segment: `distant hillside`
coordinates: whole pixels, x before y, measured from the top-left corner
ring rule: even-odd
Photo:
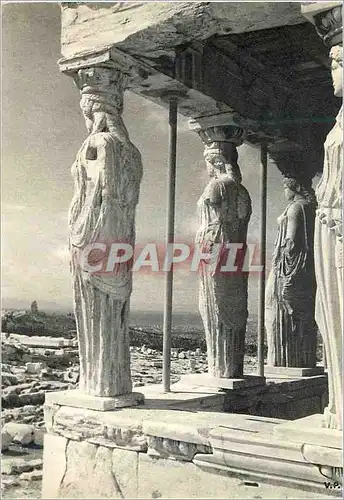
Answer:
[[[42,312],[34,313],[24,310],[20,311],[10,310],[4,313],[2,317],[2,332],[23,334],[31,336],[36,335],[46,335],[56,337],[74,337],[76,328],[74,316],[72,313],[64,314]],[[130,339],[131,345],[141,346],[145,345],[151,348],[161,350],[162,346],[163,314],[159,312],[152,312],[132,311],[130,315]],[[173,313],[172,347],[193,350],[199,347],[206,351],[204,331],[200,316],[196,313]],[[247,330],[246,343],[248,352],[255,351],[257,332],[255,317],[250,317]]]
[[[150,311],[145,312],[143,311],[138,311],[132,310],[130,312],[130,316],[129,320],[131,325],[149,326],[154,325],[159,325],[161,328],[163,324],[163,311],[156,311],[158,312]],[[186,326],[202,328],[202,323],[201,318],[198,312],[173,312],[172,322],[174,326]]]
[[[76,327],[73,313],[66,314],[50,313],[41,312],[33,313],[26,311],[11,311],[7,311],[2,315],[1,324],[2,333],[4,332],[23,334],[31,336],[36,335],[44,335],[56,337],[71,337],[75,335],[75,331]]]
[[[38,300],[38,306],[39,310],[48,313],[53,313],[66,314],[73,311],[73,306],[71,300],[70,302],[62,303],[43,300]],[[25,310],[30,308],[30,301],[26,300],[13,299],[6,297],[2,297],[1,302],[1,306],[2,310]]]
[[[73,313],[62,314],[42,312],[32,313],[24,310],[20,311],[3,311],[2,320],[2,331],[30,335],[45,335],[57,337],[61,336],[69,338],[76,336],[76,327]],[[130,343],[134,346],[145,346],[162,351],[163,335],[162,337],[163,316],[162,312],[154,312],[132,311],[130,315]],[[205,352],[206,346],[203,326],[198,313],[177,313],[173,313],[172,342],[172,347],[187,350],[193,350],[199,347]],[[245,348],[247,354],[255,355],[257,351],[257,314],[250,314],[248,319],[246,335]],[[322,359],[322,340],[318,334],[318,359]]]

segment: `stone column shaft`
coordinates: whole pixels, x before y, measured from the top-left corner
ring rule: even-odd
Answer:
[[[314,316],[316,286],[315,281],[313,244],[314,238],[314,224],[316,205],[316,201],[311,179],[301,177],[294,165],[287,162],[282,162],[283,168],[277,160],[277,164],[284,174],[283,186],[280,191],[282,196],[283,189],[286,196],[286,208],[277,220],[277,235],[269,278],[267,282],[266,293],[266,319],[265,324],[268,346],[268,371],[270,367],[303,368],[316,368],[317,331]]]
[[[201,226],[196,236],[196,243],[211,254],[218,244],[223,252],[228,244],[246,244],[247,228],[251,213],[251,201],[248,191],[241,185],[241,174],[237,159],[237,146],[243,143],[244,130],[232,123],[227,114],[197,120],[190,123],[191,127],[197,131],[205,146],[205,156],[208,172],[211,178],[200,199],[198,205]],[[215,271],[206,265],[200,265],[199,296],[199,308],[205,331],[208,359],[208,374],[214,377],[236,378],[243,375],[244,351],[247,316],[247,285],[248,276],[241,271],[230,273],[220,270],[226,259],[220,259]]]
[[[142,169],[140,153],[130,140],[122,119],[123,95],[127,84],[125,75],[117,70],[98,66],[78,70],[73,76],[81,94],[81,106],[89,134],[77,154],[72,170],[74,181],[74,194],[69,213],[69,226],[71,265],[74,293],[74,304],[78,335],[80,362],[80,392],[94,396],[113,397],[131,393],[132,387],[130,368],[129,333],[128,320],[132,287],[132,274],[127,263],[109,267],[108,256],[113,243],[125,243],[133,246],[135,242],[135,212],[138,201]]]
[[[324,342],[329,380],[329,404],[325,411],[326,427],[342,430],[343,426],[343,274],[342,188],[343,168],[343,109],[341,108],[333,128],[328,135],[324,146],[325,150],[323,172],[322,177],[316,189],[318,205],[315,227],[315,266],[317,285],[316,308],[316,320]],[[314,23],[318,33],[322,38],[326,46],[330,48],[331,70],[335,97],[343,98],[343,57],[342,34],[342,2],[312,2],[301,5],[303,14]]]

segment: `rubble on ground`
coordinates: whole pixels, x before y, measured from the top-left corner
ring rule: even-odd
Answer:
[[[16,443],[22,445],[27,445],[32,443],[35,439],[35,430],[33,426],[21,423],[9,422],[3,426],[3,431],[9,434],[11,438],[11,442]]]
[[[79,372],[78,352],[76,339],[64,339],[53,337],[29,337],[20,334],[2,333],[2,433],[3,469],[2,489],[17,488],[33,481],[39,481],[42,476],[41,466],[43,442],[45,427],[43,406],[46,392],[78,388]],[[146,345],[130,346],[133,387],[142,387],[146,385],[162,383],[162,373],[163,361],[162,352]],[[171,383],[177,383],[183,373],[203,373],[207,371],[207,358],[203,348],[188,349],[184,348],[171,348]],[[11,452],[18,447],[27,459],[11,457]],[[254,359],[247,357],[246,362],[253,367]],[[39,457],[32,458],[32,453],[39,453]]]
[[[44,426],[43,407],[46,392],[77,388],[79,376],[78,352],[75,339],[66,339],[65,347],[55,348],[45,348],[41,346],[38,337],[29,337],[25,335],[2,334],[2,354],[3,358],[2,371],[2,420],[5,424],[10,421],[35,425],[42,428]],[[163,353],[145,345],[130,347],[132,379],[134,387],[141,387],[148,384],[162,383]],[[203,373],[207,371],[207,361],[206,354],[202,349],[188,350],[172,348],[171,355],[171,383],[177,382],[182,374],[190,373]],[[62,345],[61,339],[51,338],[51,345]],[[43,345],[48,345],[50,341],[48,337],[41,337]],[[27,345],[27,338],[34,338],[34,344]],[[253,364],[253,359],[247,357],[246,363]],[[75,347],[70,347],[71,341]]]

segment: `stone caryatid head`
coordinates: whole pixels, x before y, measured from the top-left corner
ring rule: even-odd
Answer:
[[[304,179],[300,177],[285,175],[283,179],[283,185],[285,193],[285,196],[288,201],[291,201],[295,199],[295,197],[303,198],[304,199],[316,207],[316,198],[315,193],[312,187],[312,183],[311,179]]]

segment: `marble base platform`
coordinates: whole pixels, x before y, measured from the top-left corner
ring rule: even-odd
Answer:
[[[88,395],[83,393],[78,390],[65,390],[67,391],[50,392],[46,393],[45,400],[46,404],[56,404],[60,406],[71,406],[71,407],[88,409],[102,411],[109,411],[121,408],[135,406],[144,403],[144,395],[138,392],[134,392],[126,395],[122,395],[114,397],[101,397]]]
[[[55,403],[45,404],[45,420],[47,431],[44,442],[44,451],[42,499],[69,498],[104,498],[115,499],[176,498],[285,499],[322,499],[340,495],[340,489],[327,489],[324,485],[325,478],[319,466],[331,468],[333,460],[332,448],[322,446],[324,453],[320,456],[315,446],[312,456],[302,441],[295,441],[277,436],[275,429],[290,424],[285,420],[238,414],[229,414],[207,411],[192,411],[188,408],[170,409],[170,396],[166,397],[167,405],[163,407],[163,395],[159,396],[158,404],[146,395],[147,406],[118,409],[114,411],[100,411],[64,406]]]
[[[324,417],[322,414],[315,414],[303,418],[287,422],[274,428],[274,435],[279,438],[300,442],[311,445],[330,448],[337,450],[341,450],[341,455],[343,448],[343,434],[340,430],[330,429],[325,426]],[[343,465],[343,457],[341,457],[341,463],[336,465],[342,467]]]
[[[312,376],[321,375],[324,373],[324,366],[317,366],[312,368],[302,367],[283,367],[266,365],[264,368],[264,373],[266,377],[278,377],[293,378],[308,377]]]

